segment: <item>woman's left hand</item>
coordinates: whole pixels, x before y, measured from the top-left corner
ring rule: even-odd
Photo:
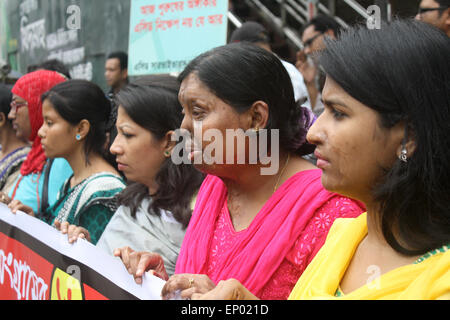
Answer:
[[[54,225],[54,227],[62,232],[62,234],[67,234],[69,243],[73,243],[77,241],[77,239],[84,239],[90,242],[91,242],[91,240],[90,235],[88,230],[82,227],[74,225],[71,225],[67,222],[61,222],[57,220],[55,220]]]
[[[196,294],[198,293],[192,295],[192,300],[257,300],[259,299],[255,296],[237,280],[233,279],[231,279],[224,281],[220,281],[216,288],[210,291],[205,294]]]
[[[211,281],[209,277],[205,275],[187,274],[177,274],[169,278],[162,290],[162,296],[164,300],[169,300],[174,298],[179,292],[182,299],[187,300],[191,299],[193,294],[203,294],[209,292],[215,288],[215,284]]]
[[[11,210],[11,212],[15,214],[17,211],[21,211],[29,215],[34,217],[35,215],[35,214],[32,208],[28,206],[25,205],[18,200],[14,200],[10,202],[8,206]]]
[[[11,200],[8,196],[8,195],[3,192],[0,192],[0,202],[4,203],[4,204],[8,205],[10,204]]]

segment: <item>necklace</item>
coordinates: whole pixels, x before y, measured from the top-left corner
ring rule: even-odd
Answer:
[[[283,174],[289,162],[290,158],[290,153],[288,153],[288,156],[285,164],[278,177],[276,184],[274,188],[274,193],[277,190],[279,182],[280,182],[281,177]]]

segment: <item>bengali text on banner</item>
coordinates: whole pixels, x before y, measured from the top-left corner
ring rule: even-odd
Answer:
[[[79,240],[73,244],[68,243],[67,235],[61,234],[58,230],[35,218],[20,212],[14,215],[6,205],[0,203],[0,300],[147,300],[159,300],[164,281],[151,275],[146,274],[142,285],[136,284],[133,278],[126,270],[120,259],[106,253],[85,240]]]

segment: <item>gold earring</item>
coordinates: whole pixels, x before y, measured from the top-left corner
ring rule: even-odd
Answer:
[[[258,134],[260,130],[259,126],[256,126],[256,128],[253,128],[251,129],[252,133],[257,134]]]

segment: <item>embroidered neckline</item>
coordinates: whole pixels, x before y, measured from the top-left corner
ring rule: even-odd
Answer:
[[[416,260],[413,264],[418,264],[431,257],[439,253],[444,253],[449,250],[450,250],[450,243],[439,248],[431,250]]]

